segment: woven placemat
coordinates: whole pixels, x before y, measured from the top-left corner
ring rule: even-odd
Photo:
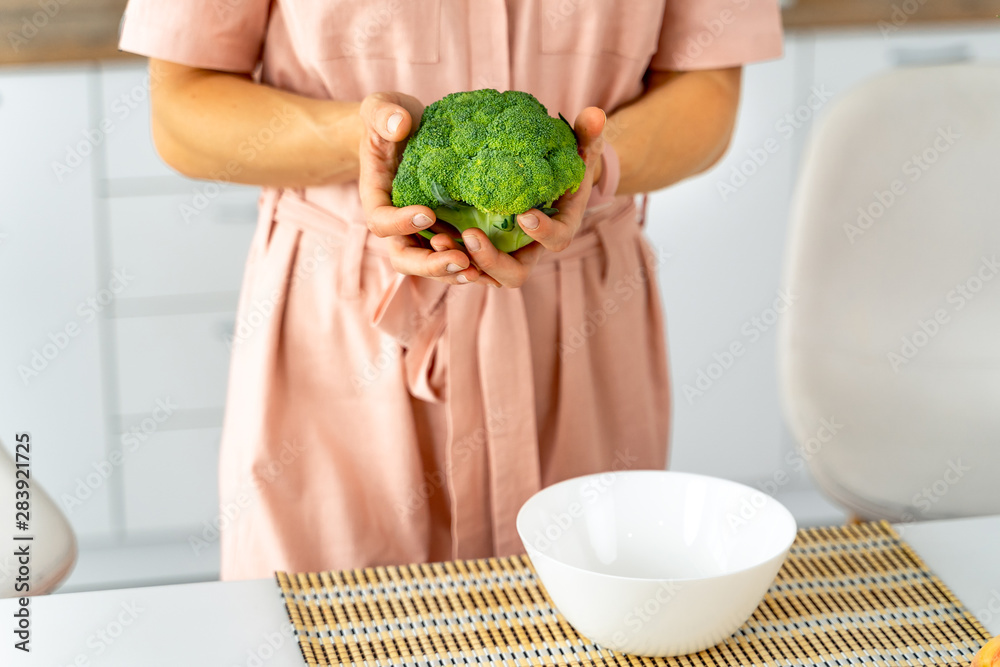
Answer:
[[[753,616],[734,636],[719,645],[696,654],[664,659],[639,658],[604,649],[577,634],[553,607],[526,556],[319,573],[275,574],[307,665],[359,664],[393,666],[474,664],[539,665],[543,664],[708,666],[913,665],[967,665],[990,635],[885,522],[849,526],[800,530],[784,566]]]

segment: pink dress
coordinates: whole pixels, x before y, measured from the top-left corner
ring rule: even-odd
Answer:
[[[616,197],[617,157],[610,151],[580,232],[567,251],[547,254],[522,289],[455,286],[393,273],[382,242],[367,233],[355,183],[297,189],[263,189],[258,229],[247,261],[237,320],[220,462],[223,579],[268,577],[276,569],[305,571],[522,553],[514,522],[519,506],[539,488],[570,477],[613,469],[666,467],[670,405],[663,318],[655,278],[657,258],[643,237],[633,197]],[[121,49],[192,66],[258,74],[262,83],[311,97],[354,101],[381,89],[405,92],[429,103],[451,92],[485,87],[526,90],[571,120],[588,104],[612,110],[641,94],[644,71],[727,67],[782,54],[778,0],[379,0],[130,0],[123,25]]]

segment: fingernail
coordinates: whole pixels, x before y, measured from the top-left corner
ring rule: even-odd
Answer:
[[[456,279],[458,283],[466,284],[469,282],[468,278],[464,275],[458,275]]]
[[[537,217],[533,214],[525,214],[520,216],[519,216],[518,220],[523,228],[529,230],[533,230],[537,229],[539,225],[539,221]]]
[[[456,273],[464,269],[455,263],[449,263],[446,267],[447,272]]]
[[[412,219],[412,223],[419,229],[423,229],[428,227],[433,224],[433,220],[429,217],[421,213],[417,213]]]
[[[389,117],[386,124],[387,130],[390,134],[394,134],[398,128],[403,118],[402,114],[400,112],[396,112]]]
[[[475,252],[479,251],[481,247],[478,238],[470,235],[469,237],[464,237],[466,247],[471,251]]]

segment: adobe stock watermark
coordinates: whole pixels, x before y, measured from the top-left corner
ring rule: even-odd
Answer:
[[[350,38],[342,43],[342,52],[345,57],[354,57],[366,55],[370,55],[372,51],[372,40],[386,29],[398,15],[403,6],[403,0],[383,0],[368,7],[363,19],[355,23]]]
[[[275,110],[268,121],[254,133],[246,136],[236,149],[238,157],[228,160],[224,169],[211,172],[209,180],[195,188],[190,201],[180,203],[177,208],[185,224],[189,224],[206,209],[233,184],[235,178],[239,176],[249,164],[253,162],[298,116],[298,112],[287,104]]]
[[[557,5],[553,6],[549,5],[545,10],[545,19],[550,30],[559,27],[563,22],[574,14],[586,0],[560,0]]]
[[[366,359],[360,372],[352,375],[351,381],[355,389],[359,391],[368,387],[377,381],[387,369],[391,367],[396,360],[402,356],[403,348],[396,339],[386,335],[382,337],[377,354],[372,359]]]
[[[508,415],[500,408],[496,408],[487,415],[485,426],[477,429],[472,433],[460,438],[454,445],[452,460],[441,470],[437,470],[425,474],[424,479],[417,487],[411,489],[405,501],[396,505],[396,510],[400,517],[407,519],[424,506],[433,495],[445,485],[448,477],[456,464],[464,463],[476,451],[485,446],[489,433],[496,431],[504,427],[509,421]]]
[[[899,31],[929,0],[902,0],[902,2],[892,4],[889,20],[879,20],[877,26],[883,38],[887,38],[894,33]]]
[[[835,440],[838,433],[844,428],[844,424],[839,422],[835,416],[821,418],[819,424],[814,434],[801,443],[797,443],[795,450],[787,453],[784,460],[785,465],[779,468],[767,479],[757,484],[758,488],[765,493],[773,497],[797,476],[801,476],[808,464],[826,445]],[[786,466],[791,469],[792,473],[787,470]]]
[[[132,454],[166,423],[180,407],[169,396],[155,401],[155,406],[148,415],[132,426],[120,438],[121,448],[113,451],[105,458],[92,464],[93,471],[82,477],[77,478],[73,493],[63,493],[58,501],[67,514],[71,514],[85,503],[111,476],[123,463],[128,455]]]
[[[979,610],[976,615],[984,625],[990,625],[995,618],[1000,618],[1000,592],[996,589],[991,589],[991,596],[987,601],[984,607]]]
[[[637,294],[643,294],[647,288],[647,283],[655,277],[644,265],[640,265],[633,271],[617,279],[609,291],[615,296],[606,298],[598,307],[587,310],[583,318],[583,322],[570,328],[560,344],[560,356],[564,358],[585,347],[587,341],[619,312],[620,308]],[[667,261],[673,255],[657,247],[654,271]]]
[[[94,127],[85,129],[82,138],[75,143],[66,147],[63,160],[52,160],[51,167],[59,183],[63,182],[66,178],[89,159],[115,130],[119,124],[127,119],[138,109],[145,110],[152,89],[162,81],[163,76],[158,69],[155,76],[148,74],[137,84],[114,99],[110,106],[111,115],[103,117]]]
[[[135,279],[124,268],[115,270],[106,287],[92,296],[85,299],[78,304],[75,310],[80,319],[71,319],[58,329],[48,333],[45,342],[28,352],[28,361],[17,366],[17,372],[25,388],[55,361],[84,330],[86,325],[92,324]]]
[[[1000,271],[1000,263],[994,255],[988,258],[983,256],[977,270],[965,280],[957,284],[946,295],[945,300],[950,309],[946,307],[937,308],[927,319],[919,319],[914,330],[900,339],[901,343],[899,349],[887,352],[887,360],[894,373],[899,373],[901,367],[908,365],[919,353],[922,349],[926,348],[951,320],[952,315],[966,307]]]
[[[39,9],[28,16],[22,16],[20,25],[17,30],[12,30],[7,33],[8,42],[15,53],[19,53],[21,48],[25,46],[50,24],[52,20],[61,12],[63,6],[67,4],[72,0],[39,0],[35,3]]]
[[[910,525],[924,519],[934,506],[942,500],[954,486],[960,483],[967,472],[971,472],[972,468],[966,465],[959,459],[951,459],[946,462],[946,467],[939,478],[924,486],[911,497],[910,504],[914,511],[908,509],[903,512],[901,521],[896,524],[897,533],[902,537]]]
[[[360,372],[354,373],[351,378],[354,390],[359,393],[378,381],[387,369],[393,367],[393,362],[401,356],[404,348],[408,347],[411,342],[410,338],[419,332],[434,318],[436,313],[458,296],[459,292],[455,290],[448,290],[437,307],[427,311],[419,309],[412,313],[402,339],[384,337],[374,358],[366,359]]]
[[[232,19],[237,11],[245,11],[247,0],[212,0],[213,8],[219,19],[224,20]]]
[[[962,136],[950,127],[937,129],[935,137],[931,144],[920,152],[914,154],[901,165],[901,177],[892,180],[884,190],[875,190],[871,201],[866,205],[857,207],[858,215],[854,224],[845,222],[843,229],[850,243],[854,244],[857,238],[863,235],[897,203],[908,191],[907,181],[912,184],[918,182]]]
[[[799,298],[783,290],[779,290],[772,304],[744,322],[739,329],[741,337],[733,340],[720,352],[713,353],[711,362],[697,370],[694,381],[686,383],[682,386],[682,392],[690,406],[707,393],[737,362],[747,351],[754,344],[776,325],[781,315],[787,312]]]
[[[581,486],[580,494],[583,500],[570,503],[564,512],[550,514],[545,527],[535,531],[534,535],[530,538],[533,546],[544,554],[567,533],[576,521],[583,517],[587,506],[594,504],[609,490],[613,487],[617,480],[616,472],[630,469],[639,459],[628,450],[617,450],[610,471],[601,473]]]
[[[803,103],[774,122],[774,130],[777,134],[766,139],[759,145],[746,151],[747,157],[730,169],[730,173],[722,180],[717,181],[716,188],[722,201],[726,202],[746,185],[756,174],[760,172],[793,136],[810,122],[818,111],[833,97],[833,93],[827,89],[825,84],[813,87],[809,95]]]
[[[245,657],[236,667],[262,667],[277,654],[278,650],[288,642],[295,642],[294,626],[286,621],[280,625],[278,630],[263,635],[260,642],[256,646],[247,649]]]
[[[255,299],[248,311],[239,314],[234,326],[233,332],[226,337],[226,342],[230,350],[241,345],[252,337],[255,331],[268,322],[284,299],[286,292],[274,288],[262,297]],[[290,292],[301,282],[315,274],[321,265],[330,259],[330,252],[337,242],[335,236],[329,235],[318,244],[314,246],[311,252],[301,253],[298,257],[286,290]]]
[[[95,665],[103,664],[103,661],[97,661],[108,649],[116,643],[129,627],[133,625],[145,609],[139,606],[135,601],[120,603],[120,609],[113,618],[88,636],[84,644],[90,650],[78,653],[71,662],[67,663],[65,667],[88,667]]]
[[[748,525],[755,519],[761,510],[769,504],[769,502],[773,502],[767,494],[755,490],[748,495],[743,497],[736,511],[727,512],[726,517],[726,521],[729,527],[735,531]]]
[[[305,444],[297,440],[284,440],[280,451],[265,464],[256,466],[243,483],[236,495],[220,504],[220,512],[211,520],[207,519],[203,521],[200,533],[188,535],[187,542],[193,553],[197,556],[220,538],[222,532],[237,521],[241,515],[255,504],[262,490],[274,482],[299,458],[306,448]]]
[[[615,632],[605,647],[615,651],[621,651],[625,646],[630,636],[637,634],[667,606],[672,602],[683,588],[682,582],[674,581],[663,581],[657,587],[654,593],[641,604],[637,605],[624,616],[620,624],[625,628]]]
[[[739,13],[745,11],[751,4],[752,0],[731,0],[729,8],[723,8],[713,17],[702,21],[703,30],[688,37],[680,51],[674,54],[678,69],[683,70],[697,64],[711,46],[728,30],[729,26],[737,22],[739,18]]]
[[[972,471],[971,467],[963,464],[961,459],[952,459],[947,462],[947,467],[939,478],[928,484],[912,497],[911,504],[923,514],[928,512],[948,493],[950,489],[961,481],[966,473]]]

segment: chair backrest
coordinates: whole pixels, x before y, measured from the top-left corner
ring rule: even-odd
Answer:
[[[975,64],[896,70],[846,93],[819,123],[804,154],[786,253],[785,286],[794,300],[778,331],[781,392],[787,422],[816,481],[827,494],[862,517],[906,521],[1000,512],[1000,67]]]
[[[45,594],[54,591],[72,571],[77,555],[77,542],[72,529],[65,516],[34,476],[28,478],[28,501],[30,505],[26,531],[18,529],[16,521],[17,502],[24,502],[15,494],[26,489],[19,488],[18,480],[25,480],[24,474],[18,475],[15,460],[0,442],[0,507],[5,508],[0,525],[0,542],[3,546],[0,556],[0,598]],[[15,555],[15,550],[25,546],[29,549],[28,576],[29,590],[24,589],[24,575],[19,557]],[[31,541],[18,541],[13,538],[31,536]]]

